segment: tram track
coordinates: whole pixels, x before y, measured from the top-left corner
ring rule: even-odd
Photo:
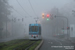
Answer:
[[[4,44],[2,48],[0,48],[0,50],[30,50],[30,49],[34,50],[40,42],[40,40],[35,41],[37,40],[28,40],[30,39],[27,40],[23,39],[25,40],[21,40],[9,43],[8,44],[4,46]],[[39,42],[39,43],[38,44],[38,42]]]
[[[1,47],[7,47],[11,46],[15,44],[17,44],[26,40],[23,39],[22,40],[18,40],[14,42],[6,44],[6,43],[0,46]]]
[[[24,50],[27,50],[32,46],[37,43],[36,42],[36,41],[33,43]]]
[[[28,50],[28,48],[35,44],[37,41],[31,41],[27,42],[27,43],[17,47],[12,50]]]

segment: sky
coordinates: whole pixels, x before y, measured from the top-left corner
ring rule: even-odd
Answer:
[[[19,18],[19,19],[24,18],[25,20],[24,22],[26,25],[27,23],[35,23],[35,21],[34,18],[38,16],[39,18],[42,18],[42,13],[47,13],[47,12],[50,12],[55,6],[57,8],[60,9],[61,12],[63,12],[64,14],[66,14],[65,16],[72,16],[72,15],[70,15],[70,14],[73,13],[68,10],[71,10],[72,9],[71,7],[74,7],[70,5],[73,3],[73,0],[9,0],[9,3],[14,9],[18,11],[18,13],[12,9],[12,12],[11,15],[13,15],[13,17]],[[72,18],[70,18],[70,21],[72,20],[72,22],[69,23],[75,23],[73,22]],[[18,2],[21,4],[21,6],[18,4]],[[23,10],[22,7],[25,9]],[[31,7],[31,5],[33,6]],[[32,16],[31,18],[30,16]],[[22,21],[21,23],[23,23]],[[29,2],[29,1],[31,1]],[[30,5],[30,4],[32,4]],[[23,6],[21,7],[21,6]],[[32,8],[34,8],[32,9]],[[33,10],[34,9],[34,11]],[[26,10],[24,11],[24,10]],[[25,12],[25,11],[27,11]],[[28,12],[26,13],[26,12]],[[29,13],[27,14],[27,13]],[[68,13],[66,14],[66,13]],[[67,15],[67,14],[69,14]],[[25,18],[25,17],[27,17]],[[18,2],[17,2],[18,1]],[[69,12],[70,12],[70,13]]]
[[[28,0],[18,0],[16,1],[16,0],[9,0],[9,4],[12,6],[13,6],[14,9],[16,9],[20,14],[22,14],[22,16],[24,16],[24,17],[26,16],[29,17],[29,16],[36,17],[38,16],[38,17],[41,17],[41,15],[44,11],[45,13],[51,10],[54,7],[60,8],[63,7],[66,4],[72,1],[71,0],[30,0],[30,3],[29,2]],[[20,15],[13,10],[12,10],[13,12],[12,15],[15,15],[15,16],[21,17],[21,15]],[[25,9],[25,11],[20,7],[20,5],[18,4],[18,2],[21,4],[22,7]],[[34,11],[32,10],[31,5],[32,5],[33,8],[34,9]],[[26,11],[27,13],[24,12]],[[30,4],[31,3],[31,5]],[[35,13],[34,12],[35,11]],[[29,13],[27,14],[27,13]],[[18,2],[17,1],[18,1]],[[28,15],[29,14],[29,15]],[[36,14],[36,15],[35,15]]]

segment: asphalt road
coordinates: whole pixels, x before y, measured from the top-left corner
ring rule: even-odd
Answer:
[[[75,49],[74,46],[75,48],[74,44],[70,43],[72,42],[66,41],[68,40],[54,38],[50,39],[44,38],[44,40],[43,38],[44,42],[42,46],[41,46],[39,50],[75,50]]]

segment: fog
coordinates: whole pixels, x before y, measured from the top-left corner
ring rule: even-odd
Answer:
[[[29,33],[29,24],[36,23],[35,20],[38,20],[36,18],[38,17],[39,18],[37,24],[40,20],[40,22],[42,29],[42,37],[47,38],[53,37],[52,36],[53,34],[62,33],[61,31],[61,27],[62,29],[64,25],[64,29],[66,30],[67,24],[66,25],[67,21],[65,18],[59,18],[59,17],[64,17],[63,16],[68,18],[69,22],[69,24],[67,25],[74,24],[75,24],[75,19],[74,15],[75,17],[75,12],[72,12],[72,10],[75,10],[75,1],[73,0],[8,0],[8,4],[12,7],[7,9],[10,9],[11,13],[7,16],[10,21],[9,22],[8,21],[6,26],[6,21],[5,23],[4,21],[3,28],[2,37],[0,39],[7,39],[8,40],[9,38],[9,40],[13,39],[22,38],[28,39]],[[51,18],[52,17],[48,22],[45,17],[43,20],[42,16],[42,13],[48,14],[46,13],[51,14]],[[0,9],[2,9],[1,7]],[[58,18],[57,16],[59,16]],[[4,19],[6,19],[5,17]],[[7,35],[6,33],[7,31]],[[7,40],[3,40],[5,41]],[[55,17],[56,15],[56,18]]]

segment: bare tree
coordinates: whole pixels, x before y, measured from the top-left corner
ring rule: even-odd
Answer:
[[[8,0],[0,0],[0,35],[1,35],[3,29],[3,23],[5,23],[6,22],[6,20],[9,20],[7,17],[8,15],[10,15],[10,12],[12,12],[10,11],[11,6],[8,4]],[[0,37],[1,37],[1,36]]]

